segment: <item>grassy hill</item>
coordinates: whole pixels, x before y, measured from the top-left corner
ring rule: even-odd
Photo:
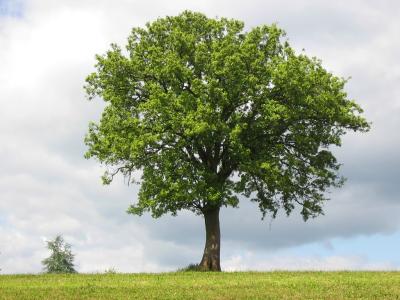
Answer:
[[[149,274],[83,274],[61,275],[0,275],[0,299],[221,299],[364,299],[400,299],[400,272],[245,272],[223,273],[187,272],[179,272],[175,273]]]

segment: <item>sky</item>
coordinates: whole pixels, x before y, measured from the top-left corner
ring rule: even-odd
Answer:
[[[399,153],[400,141],[400,3],[396,1],[343,1],[302,0],[296,1],[227,0],[213,1],[149,0],[145,1],[123,0],[108,1],[104,0],[0,0],[0,273],[37,273],[42,271],[41,260],[48,256],[46,241],[61,233],[72,246],[77,270],[81,272],[103,272],[111,267],[120,272],[151,272],[170,271],[200,261],[204,244],[204,220],[188,212],[180,212],[177,217],[166,216],[158,219],[128,215],[125,210],[137,199],[138,185],[125,185],[123,177],[116,178],[110,186],[103,186],[100,178],[104,170],[96,161],[83,159],[85,148],[83,141],[89,121],[98,120],[104,105],[99,101],[87,102],[83,88],[85,77],[94,70],[95,54],[103,54],[114,42],[124,47],[131,28],[167,15],[176,15],[186,9],[202,12],[211,17],[227,17],[243,20],[247,29],[257,25],[276,23],[286,31],[290,43],[296,50],[321,59],[325,68],[339,76],[350,79],[345,91],[363,107],[367,119],[372,122],[371,132],[364,134],[347,134],[343,139],[343,146],[334,152],[342,165],[341,172],[348,180],[343,188],[331,191],[323,216],[304,222],[297,211],[287,218],[282,212],[276,219],[266,218],[263,222],[256,206],[243,199],[239,209],[224,208],[221,213],[221,230],[222,240],[221,265],[224,270],[400,270],[400,157]]]

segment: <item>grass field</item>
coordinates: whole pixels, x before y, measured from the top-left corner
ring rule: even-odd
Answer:
[[[175,273],[151,274],[84,274],[62,275],[0,275],[0,299],[381,299],[400,299],[400,272],[247,272],[225,273],[179,272]]]

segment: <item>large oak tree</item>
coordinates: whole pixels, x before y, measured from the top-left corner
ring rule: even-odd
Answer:
[[[142,28],[132,28],[125,50],[114,44],[106,54],[97,56],[96,72],[88,75],[86,89],[89,99],[99,97],[107,103],[99,123],[91,123],[85,141],[88,147],[87,157],[94,157],[108,167],[102,179],[109,184],[117,173],[130,177],[133,171],[141,170],[141,184],[137,202],[128,209],[130,213],[140,215],[147,210],[156,218],[168,213],[174,215],[183,208],[205,217],[206,241],[200,267],[206,270],[220,270],[220,238],[219,215],[221,207],[238,206],[240,194],[257,203],[263,216],[269,212],[274,218],[281,207],[288,214],[298,205],[305,220],[323,213],[324,194],[328,188],[342,186],[343,178],[338,175],[339,164],[330,150],[330,145],[341,146],[341,137],[347,130],[367,132],[369,125],[361,115],[362,110],[344,91],[345,80],[335,76],[323,68],[320,61],[295,52],[284,38],[284,32],[276,26],[259,26],[245,32],[243,22],[225,18],[211,19],[200,13],[185,11],[181,15],[157,19]]]

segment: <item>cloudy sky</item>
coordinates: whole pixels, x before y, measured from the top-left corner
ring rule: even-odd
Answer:
[[[281,213],[276,220],[263,220],[253,204],[242,201],[239,209],[223,209],[221,219],[222,241],[222,268],[226,270],[317,269],[329,270],[346,269],[400,269],[400,134],[400,4],[396,1],[336,1],[310,0],[298,1],[224,0],[220,1],[154,0],[64,0],[60,1],[42,0],[0,0],[0,263],[1,273],[41,272],[41,259],[47,256],[45,241],[60,233],[73,246],[78,272],[100,272],[112,267],[121,272],[148,272],[172,270],[200,260],[204,241],[203,220],[189,213],[153,220],[149,216],[137,217],[126,214],[127,207],[136,200],[138,187],[125,185],[123,178],[117,178],[111,186],[101,186],[102,169],[96,162],[85,160],[83,139],[89,120],[97,120],[102,109],[101,102],[87,102],[82,88],[86,75],[94,70],[94,54],[104,53],[113,41],[123,46],[131,28],[165,15],[174,15],[186,9],[204,12],[210,17],[223,16],[244,20],[247,27],[275,22],[286,31],[293,47],[300,51],[304,48],[307,54],[321,58],[325,67],[337,75],[352,78],[347,86],[348,94],[362,105],[368,119],[373,123],[371,132],[364,134],[349,134],[344,138],[343,147],[336,151],[337,157],[343,163],[342,174],[349,179],[343,189],[333,191],[325,208],[326,215],[304,223],[297,213],[288,218]]]

